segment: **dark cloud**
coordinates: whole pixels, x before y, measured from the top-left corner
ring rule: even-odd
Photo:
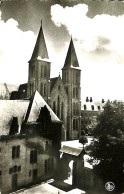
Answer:
[[[110,44],[111,42],[108,38],[102,37],[97,37],[97,42],[96,40],[97,44],[96,48],[92,51],[90,52],[93,54],[101,56],[106,55],[108,55],[112,53],[112,51],[108,50],[105,46]]]
[[[111,43],[111,40],[107,38],[103,37],[98,37],[97,40],[99,45],[102,46],[107,45]]]

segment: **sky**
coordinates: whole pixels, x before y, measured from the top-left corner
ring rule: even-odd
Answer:
[[[124,100],[124,94],[123,90],[124,82],[124,2],[97,2],[93,1],[55,0],[47,1],[49,0],[17,0],[5,1],[3,0],[0,9],[0,83],[22,84],[27,82],[28,78],[28,62],[30,59],[33,51],[37,36],[41,23],[42,18],[43,29],[49,56],[51,63],[51,77],[58,76],[64,64],[71,36],[72,36],[79,63],[80,67],[82,71],[81,76],[81,95],[84,100],[86,96],[93,97],[94,100],[100,100],[103,98],[106,100],[110,99]]]

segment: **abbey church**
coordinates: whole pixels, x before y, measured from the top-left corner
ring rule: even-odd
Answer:
[[[31,59],[29,60],[29,64],[28,83],[20,85],[18,92],[13,92],[10,99],[23,99],[30,98],[35,91],[37,90],[44,99],[63,123],[63,140],[79,139],[81,128],[81,89],[80,84],[81,76],[81,72],[75,50],[72,38],[71,38],[65,61],[62,70],[62,79],[59,74],[59,76],[54,78],[50,78],[50,72],[51,66],[46,45],[42,27],[42,22],[40,29],[34,49]]]

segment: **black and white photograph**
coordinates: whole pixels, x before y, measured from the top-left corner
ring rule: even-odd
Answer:
[[[1,0],[0,3],[0,194],[106,194],[124,194],[124,1],[94,0]]]

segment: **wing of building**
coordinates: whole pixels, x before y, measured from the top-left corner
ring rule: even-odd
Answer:
[[[1,110],[0,119],[0,188],[1,194],[9,193],[11,192],[30,185],[35,184],[53,177],[58,167],[59,151],[61,144],[62,123],[46,102],[36,90],[33,95],[27,100],[0,100],[0,112]]]

